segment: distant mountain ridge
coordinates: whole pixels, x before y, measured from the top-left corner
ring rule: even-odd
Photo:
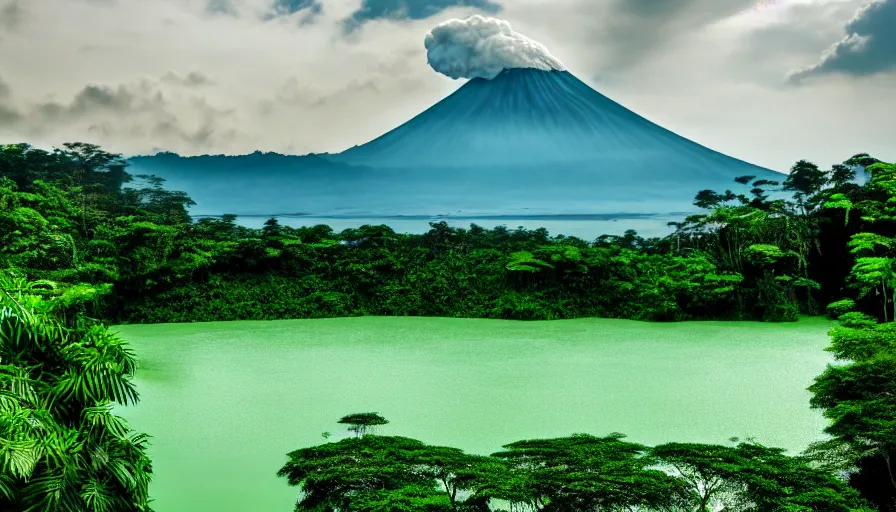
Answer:
[[[222,214],[264,215],[279,212],[302,212],[312,216],[433,217],[577,216],[658,214],[693,211],[693,198],[698,189],[736,189],[733,179],[744,174],[782,182],[785,175],[716,152],[661,127],[600,94],[568,72],[510,68],[491,80],[473,79],[419,115],[367,143],[336,154],[309,154],[298,156],[256,152],[238,156],[208,155],[184,158],[168,152],[129,159],[136,172],[148,172],[167,178],[171,186],[188,192],[197,201],[196,214]]]
[[[132,163],[141,163],[146,161],[165,162],[177,162],[181,160],[186,160],[196,162],[234,162],[238,161],[243,164],[275,166],[284,162],[301,162],[310,164],[329,165],[335,164],[340,167],[340,163],[329,159],[332,154],[328,153],[310,153],[299,155],[292,155],[275,152],[268,152],[256,151],[252,153],[238,155],[216,154],[205,154],[188,156],[166,151],[145,155],[137,155],[127,158]],[[341,164],[342,167],[350,164]]]

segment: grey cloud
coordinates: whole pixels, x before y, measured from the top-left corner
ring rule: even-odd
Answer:
[[[302,24],[311,22],[322,13],[323,7],[320,0],[269,0],[270,2],[267,9],[261,17],[265,21],[295,14],[301,12],[303,15],[300,20]],[[236,0],[207,0],[205,11],[211,14],[220,14],[237,17],[241,15],[241,10],[238,6]]]
[[[414,65],[410,59],[417,51],[408,50],[397,52],[391,59],[370,64],[371,73],[367,79],[353,79],[343,86],[325,91],[306,85],[294,76],[288,79],[274,95],[274,99],[260,102],[260,112],[264,115],[268,115],[279,105],[291,105],[312,108],[324,108],[354,100],[369,94],[376,95],[387,92],[399,96],[417,91],[425,86],[422,81],[412,77],[411,69]]]
[[[783,78],[787,70],[817,55],[842,33],[842,20],[850,18],[862,0],[849,0],[836,2],[797,4],[789,6],[776,22],[762,25],[742,36],[725,65],[726,70],[730,75],[746,82],[750,82],[777,89],[791,87]]]
[[[0,103],[0,124],[5,125],[12,125],[18,123],[22,119],[22,115],[18,111],[11,107]]]
[[[183,75],[175,71],[170,71],[161,77],[161,81],[168,84],[192,87],[211,85],[215,84],[207,76],[200,72],[196,71]]]
[[[471,7],[487,13],[499,13],[502,9],[502,5],[491,0],[363,0],[360,8],[350,15],[344,22],[345,30],[352,31],[368,21],[377,19],[416,20],[425,19],[436,15],[449,8],[462,7]]]
[[[830,37],[839,33],[843,30],[836,21],[850,16],[855,10],[857,2],[854,0],[849,2],[840,2],[797,4],[788,7],[785,21],[765,25],[751,32],[747,37],[745,46],[765,53],[774,48],[794,49],[802,53],[816,53],[819,49],[829,45]]]
[[[1,76],[0,78],[0,100],[6,99],[11,96],[11,90],[8,84],[3,81]]]
[[[159,86],[164,81],[164,77],[158,81],[145,80],[135,83],[112,86],[90,84],[82,88],[68,104],[53,101],[34,104],[28,107],[28,116],[22,116],[0,105],[0,120],[9,119],[17,121],[23,132],[31,136],[55,132],[68,127],[79,126],[92,137],[102,140],[153,139],[175,140],[197,149],[204,149],[214,145],[227,144],[236,138],[236,130],[223,127],[222,122],[233,114],[233,110],[218,109],[208,104],[202,96],[190,96],[176,104],[166,98]],[[193,81],[197,81],[200,74],[195,72]],[[176,76],[183,77],[169,73],[166,77]]]
[[[825,51],[819,63],[807,68],[793,72],[789,77],[792,82],[798,82],[810,76],[834,73],[861,76],[896,70],[896,0],[877,0],[862,6],[845,26],[846,36]]]
[[[615,0],[607,14],[604,6],[595,2],[592,7],[601,14],[594,13],[595,18],[603,17],[606,21],[606,29],[596,30],[592,43],[598,44],[609,53],[603,65],[604,69],[624,69],[636,64],[650,54],[653,49],[668,44],[671,39],[692,33],[696,30],[709,24],[734,15],[756,4],[756,0]]]
[[[115,91],[108,87],[92,85],[88,85],[78,93],[69,105],[64,105],[55,101],[38,104],[34,106],[34,110],[40,117],[49,121],[57,121],[76,118],[81,115],[101,110],[122,112],[129,109],[132,98],[126,91]]]
[[[7,30],[13,30],[19,27],[25,19],[25,12],[21,0],[9,0],[0,5],[0,28],[3,28]]]
[[[206,7],[207,12],[215,14],[222,14],[236,16],[237,14],[237,9],[231,0],[208,0]]]
[[[160,91],[154,90],[152,84],[146,80],[136,85],[120,85],[115,88],[103,85],[91,84],[86,86],[77,93],[69,104],[64,104],[54,101],[39,103],[32,106],[34,126],[56,123],[76,122],[81,119],[100,114],[113,114],[117,116],[149,111],[163,111],[166,106],[165,100]]]
[[[272,7],[273,12],[268,15],[269,18],[287,15],[291,15],[296,13],[303,12],[303,21],[310,21],[316,16],[321,14],[323,9],[322,4],[317,0],[274,0]]]
[[[613,4],[613,10],[617,16],[631,20],[649,21],[659,26],[675,26],[683,20],[688,24],[699,25],[736,14],[756,5],[756,0],[616,0]]]
[[[109,121],[103,121],[91,124],[85,129],[94,139],[108,139],[124,135],[131,138],[154,139],[162,138],[167,139],[174,139],[185,142],[192,148],[201,150],[228,143],[237,138],[238,134],[234,129],[222,129],[215,119],[206,119],[194,130],[185,129],[175,116],[169,116],[149,126],[139,125],[122,125],[113,123]]]
[[[101,110],[123,112],[138,109],[137,102],[141,99],[125,86],[111,87],[91,84],[83,88],[75,97],[69,106],[61,111],[74,115],[80,115]],[[164,102],[160,94],[155,98],[155,103],[160,104]]]
[[[153,127],[152,133],[156,136],[171,137],[185,141],[194,148],[199,149],[206,149],[230,142],[238,138],[239,134],[236,130],[230,129],[222,129],[218,124],[217,120],[212,118],[208,118],[203,121],[199,127],[194,130],[187,130],[174,119],[160,122]]]
[[[227,144],[239,138],[239,134],[234,128],[226,128],[221,122],[222,118],[228,116],[232,111],[219,110],[207,105],[202,105],[200,115],[201,120],[195,129],[190,129],[176,116],[172,114],[166,114],[150,126],[138,125],[131,127],[134,131],[139,131],[142,137],[173,139],[185,142],[192,148],[202,150]],[[111,132],[109,124],[105,122],[102,126],[104,135],[108,136]]]
[[[399,97],[413,95],[427,86],[423,80],[412,78],[404,78],[385,84],[376,79],[352,80],[339,89],[323,91],[301,82],[293,76],[275,94],[272,99],[261,100],[257,104],[257,112],[262,119],[270,119],[283,109],[299,109],[311,116],[318,116],[325,114],[329,117],[331,112],[344,112],[360,104],[369,104],[373,98],[380,102],[383,97],[394,96]],[[381,133],[369,133],[360,137],[342,141],[342,149],[350,145],[373,137]],[[306,147],[304,151],[320,151],[320,147]],[[398,121],[403,122],[407,120],[403,118]]]
[[[280,104],[302,105],[308,107],[325,107],[330,104],[352,98],[361,93],[368,92],[379,93],[380,89],[376,80],[352,80],[342,88],[325,93],[302,84],[296,77],[292,77],[275,93],[275,103]],[[267,101],[263,106],[263,110],[268,111],[275,106]]]

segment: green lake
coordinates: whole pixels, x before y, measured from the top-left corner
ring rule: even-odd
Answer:
[[[818,438],[825,423],[819,412],[809,409],[807,387],[833,358],[825,351],[832,322],[814,318],[787,324],[732,322],[645,323],[622,320],[590,319],[538,322],[433,318],[366,317],[334,319],[117,326],[116,330],[134,346],[141,361],[137,381],[142,403],[120,410],[136,429],[151,434],[155,477],[151,489],[156,512],[289,512],[298,491],[275,476],[291,450],[323,442],[321,432],[333,432],[332,441],[347,435],[336,419],[353,412],[379,412],[391,421],[379,433],[400,435],[487,455],[516,440],[584,433],[599,435],[623,431],[631,440],[648,444],[677,440],[724,444],[730,436],[751,437],[764,444],[799,451]]]

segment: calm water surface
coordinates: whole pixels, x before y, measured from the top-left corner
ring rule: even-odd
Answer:
[[[321,443],[321,432],[330,431],[336,440],[345,434],[335,421],[347,413],[377,411],[392,422],[380,431],[487,454],[514,440],[584,433],[599,435],[622,431],[635,441],[652,444],[668,441],[725,442],[730,436],[752,436],[759,442],[798,451],[820,436],[825,420],[809,407],[806,388],[832,358],[824,351],[831,322],[812,318],[791,324],[725,322],[653,323],[599,319],[533,322],[462,319],[368,317],[335,319],[120,326],[116,328],[136,349],[141,362],[137,378],[142,403],[122,411],[137,429],[151,434],[155,475],[151,489],[157,512],[289,512],[297,492],[275,476],[290,450]]]

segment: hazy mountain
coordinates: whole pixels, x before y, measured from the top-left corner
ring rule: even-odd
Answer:
[[[723,155],[664,129],[607,98],[564,70],[508,69],[492,79],[473,78],[449,96],[401,126],[365,144],[336,155],[291,156],[256,153],[239,157],[209,156],[185,158],[170,154],[132,158],[134,172],[151,172],[169,179],[171,185],[189,192],[198,203],[195,213],[273,214],[298,212],[321,216],[534,215],[576,215],[626,213],[665,213],[693,210],[692,199],[697,190],[736,188],[732,178],[744,175],[782,181],[784,175]]]

